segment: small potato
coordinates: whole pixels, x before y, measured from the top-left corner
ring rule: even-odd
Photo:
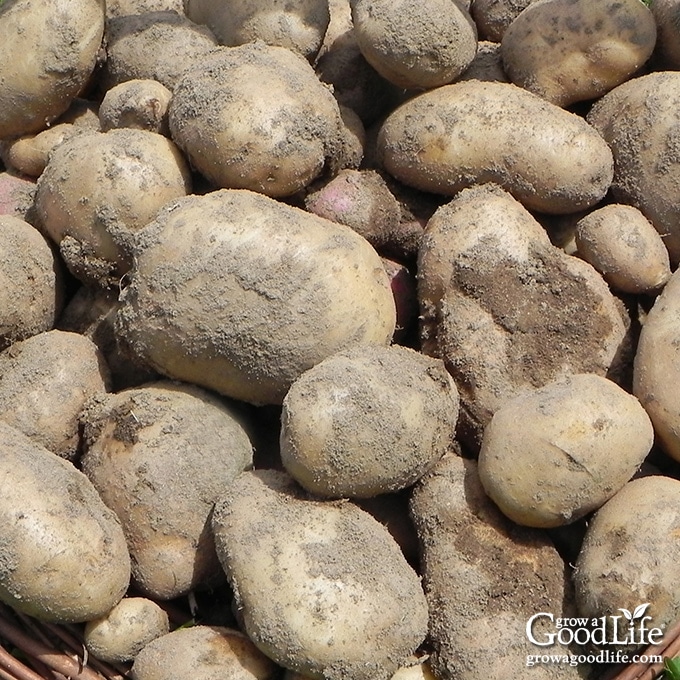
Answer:
[[[595,267],[613,288],[622,292],[634,294],[655,292],[664,286],[671,275],[668,252],[659,234],[639,210],[631,206],[613,204],[591,212],[578,221],[575,239],[578,254]]]
[[[8,143],[6,148],[5,159],[9,166],[29,177],[39,177],[46,167],[50,152],[61,143],[81,130],[68,123],[60,123],[34,135],[29,135],[21,137]]]
[[[521,525],[548,528],[570,523],[599,508],[631,479],[651,449],[654,438],[653,428],[648,416],[638,401],[605,377],[589,374],[579,374],[547,385],[510,401],[496,411],[485,431],[479,458],[479,476],[486,492],[506,516]]]
[[[477,53],[470,65],[457,81],[476,80],[502,82],[509,82],[508,76],[504,71],[500,49],[500,43],[496,43],[485,41],[479,41],[478,46]]]
[[[241,472],[252,465],[252,448],[246,428],[248,422],[237,409],[198,388],[166,382],[159,382],[93,400],[82,415],[84,442],[82,468],[107,505],[120,517],[133,561],[132,574],[133,582],[143,594],[156,599],[171,599],[218,580],[221,573],[208,523],[212,507],[224,488]]]
[[[0,3],[0,120],[0,140],[40,131],[67,109],[72,101],[85,85],[93,70],[104,32],[105,0],[85,0],[75,3],[71,0],[52,0],[48,6],[38,0],[15,0]]]
[[[276,197],[288,196],[304,188],[320,175],[327,160],[333,157],[341,143],[342,124],[337,103],[328,89],[319,82],[311,66],[300,56],[285,48],[253,43],[237,47],[221,47],[185,73],[175,89],[170,106],[169,119],[172,138],[185,152],[196,169],[218,187],[248,189]]]
[[[637,207],[654,226],[661,235],[670,255],[671,265],[676,266],[680,260],[680,222],[677,209],[680,198],[680,165],[677,154],[677,113],[680,108],[680,73],[671,71],[658,72],[632,79],[612,90],[596,102],[587,116],[587,121],[596,129],[611,148],[616,163],[611,192],[616,201]]]
[[[286,474],[274,471],[244,472],[225,490],[223,498],[215,507],[212,524],[219,557],[235,594],[236,605],[242,616],[245,632],[264,653],[284,667],[321,680],[387,680],[413,654],[426,637],[427,609],[419,580],[385,527],[351,503],[332,503],[310,500]]]
[[[200,625],[184,629],[180,629],[159,638],[150,643],[137,655],[131,672],[133,680],[176,680],[180,678],[195,680],[272,680],[278,676],[278,667],[255,647],[249,639],[238,631],[220,627]]]
[[[119,602],[128,588],[130,573],[130,562],[124,535],[116,516],[104,504],[89,480],[70,463],[43,448],[12,427],[0,421],[0,478],[3,484],[0,499],[0,599],[17,610],[43,620],[63,623],[87,621],[103,615]]]
[[[654,0],[650,6],[652,13],[657,24],[658,36],[656,50],[662,61],[662,65],[669,70],[680,70],[680,0]]]
[[[193,65],[201,64],[206,55],[218,46],[217,40],[207,27],[198,25],[174,11],[148,11],[140,14],[122,15],[108,20],[106,29],[107,41],[106,52],[107,56],[100,79],[100,85],[104,92],[123,82],[138,79],[149,79],[156,80],[172,91],[184,71]]]
[[[409,0],[395,0],[388,2],[377,0],[351,0],[352,16],[355,35],[362,54],[382,77],[401,88],[433,88],[452,82],[467,68],[474,58],[477,47],[476,29],[471,18],[457,3],[450,0],[430,0],[425,3],[415,4]]]
[[[93,132],[78,135],[61,144],[52,154],[49,162],[38,183],[35,204],[42,227],[59,248],[68,267],[76,277],[89,284],[105,286],[116,284],[132,265],[129,248],[133,233],[148,223],[163,205],[188,193],[191,185],[189,168],[178,149],[165,137],[147,131],[126,129],[99,133]]]
[[[634,364],[633,391],[648,413],[651,419],[660,444],[664,451],[674,459],[680,461],[680,402],[678,398],[678,386],[680,382],[680,286],[680,269],[672,275],[670,280],[650,311],[642,328]]]
[[[102,131],[107,131],[114,128],[132,128],[145,130],[169,136],[168,118],[167,114],[169,104],[172,94],[163,84],[153,80],[131,80],[120,84],[108,90],[100,106],[99,115]]]
[[[523,10],[538,0],[471,0],[470,12],[475,22],[481,39],[500,43],[507,28]]]
[[[328,0],[298,0],[294,3],[283,0],[225,0],[218,2],[211,0],[185,0],[186,14],[194,22],[207,25],[215,35],[221,45],[236,46],[256,41],[261,41],[269,45],[288,48],[311,60],[318,53],[330,20]]]
[[[0,419],[16,428],[52,452],[66,459],[74,460],[79,452],[80,442],[78,417],[88,399],[105,392],[109,381],[108,368],[94,343],[80,334],[51,330],[14,344],[0,354]]]
[[[467,81],[441,87],[409,100],[390,115],[381,128],[378,139],[378,154],[384,168],[397,179],[420,190],[452,196],[467,186],[495,181],[530,209],[553,214],[571,213],[594,205],[604,197],[612,181],[613,171],[612,153],[607,145],[583,119],[565,111],[514,85],[496,82]],[[526,125],[527,120],[541,120],[541,125]]]
[[[9,172],[4,171],[0,171],[0,218],[7,215],[31,222],[33,221],[33,206],[36,187],[35,182],[27,178],[18,176]]]
[[[330,357],[303,374],[291,387],[283,402],[281,438],[281,457],[286,470],[307,490],[319,496],[336,498],[349,497],[365,498],[399,490],[412,485],[444,455],[454,437],[458,411],[458,396],[456,388],[442,362],[428,358],[407,348],[358,346]]]
[[[61,267],[45,238],[32,226],[16,216],[0,216],[0,350],[15,342],[48,330],[54,326],[63,302],[64,293]]]
[[[158,218],[140,233],[135,250],[135,265],[130,284],[123,292],[116,332],[132,353],[169,377],[192,382],[240,400],[258,404],[280,404],[293,381],[305,371],[332,354],[355,343],[387,345],[394,333],[396,319],[395,306],[386,273],[377,254],[367,242],[352,230],[250,191],[226,190],[180,200],[159,213]]]
[[[142,649],[153,640],[169,633],[169,622],[167,613],[153,601],[143,598],[123,598],[111,611],[104,616],[90,621],[86,624],[84,632],[84,642],[89,653],[104,662],[119,663],[133,660]]]
[[[512,22],[503,35],[501,46],[504,69],[512,82],[544,98],[557,106],[565,106],[580,101],[595,99],[625,81],[639,69],[651,56],[656,40],[656,25],[651,11],[639,0],[620,0],[614,3],[596,2],[589,0],[540,0],[532,3]]]
[[[579,615],[590,618],[601,617],[620,617],[622,607],[632,612],[640,605],[650,603],[644,614],[652,618],[646,622],[646,628],[668,629],[680,617],[680,591],[677,578],[677,566],[680,561],[680,481],[668,477],[650,476],[631,481],[600,509],[589,524],[574,572],[574,579]],[[620,637],[627,635],[620,618]],[[638,623],[635,633],[639,639]]]

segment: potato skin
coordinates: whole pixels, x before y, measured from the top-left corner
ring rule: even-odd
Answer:
[[[135,254],[136,266],[117,318],[118,335],[136,356],[141,356],[164,375],[203,386],[240,400],[258,404],[280,403],[295,378],[331,354],[353,343],[388,345],[396,324],[395,306],[387,277],[377,254],[364,239],[351,230],[249,191],[223,190],[203,196],[188,197],[166,208],[140,235]]]
[[[281,438],[281,457],[285,468],[307,491],[323,497],[369,497],[406,488],[414,483],[444,455],[454,437],[458,411],[458,392],[442,362],[398,346],[380,347],[359,346],[333,355],[305,373],[292,385],[283,402]]]
[[[218,187],[248,189],[276,197],[288,196],[305,187],[321,173],[327,158],[333,157],[340,146],[341,121],[338,106],[330,91],[320,83],[310,65],[300,56],[285,48],[252,43],[238,47],[219,48],[185,73],[174,90],[169,111],[169,121],[172,138],[185,152],[196,169]]]
[[[402,105],[387,118],[379,133],[378,151],[383,167],[396,178],[408,185],[425,191],[452,196],[466,187],[487,182],[499,184],[530,209],[553,214],[570,213],[594,205],[606,194],[613,177],[613,158],[608,146],[585,121],[514,85],[495,82],[467,81],[441,87],[414,98]],[[541,120],[541,129],[525,125],[527,120]]]
[[[642,328],[634,364],[633,391],[648,413],[651,419],[660,444],[664,451],[674,459],[680,461],[680,404],[678,400],[678,385],[680,385],[680,325],[678,321],[680,314],[680,269],[673,274],[650,311]]]
[[[227,488],[213,515],[213,528],[219,557],[233,589],[246,633],[265,654],[285,667],[319,680],[387,680],[424,640],[427,623],[427,609],[419,578],[406,562],[394,540],[380,523],[351,503],[331,503],[309,499],[286,474],[270,470],[243,473]]]
[[[130,574],[130,562],[124,535],[117,518],[104,504],[89,480],[71,464],[33,442],[17,430],[0,421],[0,475],[3,490],[0,501],[0,598],[14,608],[42,620],[62,623],[86,621],[105,614],[122,598],[128,586]]]
[[[599,508],[633,476],[651,449],[654,438],[652,424],[639,402],[610,380],[593,374],[578,374],[553,383],[510,401],[497,411],[485,431],[479,458],[479,475],[485,490],[507,517],[522,525],[547,528],[570,523]]]
[[[433,88],[452,82],[469,66],[475,56],[477,45],[477,35],[475,26],[470,17],[457,3],[450,0],[434,0],[416,5],[408,0],[395,0],[388,2],[377,0],[352,0],[351,5],[355,35],[362,54],[378,73],[391,83],[403,88]]]
[[[616,87],[596,102],[587,116],[587,120],[611,147],[615,161],[615,171],[611,188],[614,200],[637,207],[650,221],[661,235],[668,249],[672,266],[680,262],[680,222],[676,208],[680,200],[680,166],[676,152],[677,124],[677,112],[680,107],[680,72],[665,71],[653,73],[633,79]]]
[[[581,616],[594,617],[619,615],[622,607],[631,611],[640,604],[651,603],[645,615],[653,617],[649,625],[657,628],[670,627],[680,615],[680,594],[677,581],[677,565],[680,560],[680,525],[678,507],[680,500],[680,481],[662,476],[650,476],[631,481],[600,509],[589,524],[576,565],[574,576],[578,609]]]
[[[656,25],[651,11],[639,0],[619,0],[615,2],[593,2],[589,0],[539,0],[530,4],[509,26],[503,36],[501,46],[504,68],[512,82],[561,107],[580,101],[595,99],[626,80],[638,70],[652,54],[656,40]]]
[[[0,5],[0,79],[0,139],[42,130],[68,108],[93,71],[104,30],[105,0],[84,0],[75,4],[70,0],[55,0],[47,5],[35,0],[13,0]]]

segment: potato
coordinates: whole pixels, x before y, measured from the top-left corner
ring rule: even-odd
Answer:
[[[123,533],[116,517],[103,503],[89,480],[67,462],[32,441],[13,427],[0,421],[0,478],[4,481],[0,500],[0,599],[17,610],[46,621],[63,622],[85,621],[105,614],[122,598],[128,586],[130,571],[130,563]]]
[[[146,225],[163,205],[189,192],[191,184],[188,166],[173,143],[160,135],[140,130],[125,129],[99,133],[81,134],[60,145],[54,152],[38,183],[35,204],[41,225],[53,241],[59,245],[60,251],[70,271],[79,279],[92,285],[106,286],[117,283],[132,265],[129,244],[133,232]]]
[[[33,206],[35,190],[35,182],[25,177],[21,177],[9,172],[4,171],[0,171],[0,217],[7,215],[31,222],[33,221]]]
[[[461,396],[460,435],[473,451],[479,448],[482,433],[495,411],[507,401],[567,374],[592,373],[621,379],[630,358],[630,322],[624,309],[620,306],[599,274],[589,264],[567,255],[551,244],[546,233],[521,204],[495,185],[486,185],[465,190],[452,201],[438,210],[428,223],[418,262],[422,347],[425,353],[442,358],[456,382]]]
[[[180,14],[184,13],[183,0],[106,0],[106,14],[108,19],[120,16],[142,14],[147,12],[160,11],[166,11],[170,10]]]
[[[100,79],[100,86],[105,92],[117,85],[130,80],[143,79],[156,80],[172,91],[185,70],[195,64],[201,63],[207,54],[217,47],[217,41],[207,27],[197,25],[173,11],[152,11],[139,14],[123,15],[110,19],[107,23],[106,61]]]
[[[454,436],[458,412],[458,396],[456,388],[442,362],[427,358],[409,349],[395,346],[387,348],[359,346],[333,355],[305,373],[293,383],[283,402],[281,438],[281,458],[286,469],[304,488],[318,496],[338,498],[365,498],[399,490],[412,485],[443,456]]]
[[[0,305],[0,350],[15,342],[53,328],[62,306],[64,294],[61,266],[44,237],[32,226],[15,216],[0,216],[0,290],[2,295]]]
[[[591,212],[578,221],[575,239],[578,254],[595,267],[603,276],[613,289],[632,294],[656,292],[666,284],[671,274],[668,252],[659,234],[639,210],[631,206],[612,204]]]
[[[213,514],[213,527],[218,554],[230,582],[247,635],[267,655],[282,666],[320,680],[387,680],[424,640],[427,623],[427,609],[418,576],[411,570],[393,539],[382,525],[351,503],[332,503],[308,500],[287,475],[276,471],[244,472],[226,489]]]
[[[384,267],[389,279],[396,307],[396,327],[393,342],[397,344],[404,344],[408,346],[412,335],[416,328],[418,317],[418,304],[416,279],[406,266],[386,258],[381,258]]]
[[[65,111],[87,81],[93,71],[103,35],[105,4],[104,0],[84,0],[75,4],[70,0],[56,0],[47,6],[37,0],[12,0],[0,4],[0,33],[3,37],[0,50],[0,140],[42,130],[53,120]]]
[[[330,18],[328,0],[298,0],[294,4],[283,0],[225,0],[219,3],[209,0],[185,0],[186,14],[194,22],[207,25],[212,31],[222,45],[231,46],[241,45],[259,40],[269,45],[284,47],[297,52],[309,59],[313,59],[321,46]]]
[[[470,12],[478,30],[480,38],[490,41],[500,42],[507,28],[522,11],[537,0],[471,0]]]
[[[680,596],[676,575],[677,565],[680,558],[680,516],[677,509],[680,501],[680,481],[662,476],[650,476],[630,482],[599,510],[589,524],[574,574],[577,602],[580,615],[591,618],[606,617],[608,639],[612,639],[612,616],[621,616],[621,607],[632,612],[640,605],[650,603],[644,614],[652,619],[645,622],[647,630],[654,628],[660,629],[655,641],[659,643],[665,627],[670,628],[680,615]],[[619,639],[626,639],[631,633],[622,616],[619,620]],[[639,644],[640,628],[639,621],[632,632]],[[616,648],[627,649],[623,644]],[[640,644],[627,645],[634,648]]]
[[[476,30],[471,18],[457,3],[450,0],[434,0],[416,5],[406,0],[395,0],[391,2],[382,2],[374,0],[351,0],[352,16],[357,42],[364,57],[385,79],[401,88],[428,88],[437,87],[451,82],[464,72],[475,56],[477,44]]]
[[[123,598],[113,609],[103,616],[87,622],[84,632],[84,643],[89,653],[104,662],[119,663],[133,660],[142,649],[153,640],[169,633],[169,622],[167,613],[153,601],[139,597]]]
[[[378,150],[383,167],[396,178],[408,185],[422,190],[451,196],[474,184],[494,182],[504,187],[528,208],[548,213],[570,213],[596,204],[607,192],[613,177],[612,155],[607,145],[585,121],[513,85],[495,82],[468,81],[442,87],[409,100],[387,118],[379,133]],[[541,127],[525,125],[526,120],[541,120]]]
[[[531,656],[543,650],[534,646],[527,637],[527,621],[538,612],[551,612],[556,619],[573,613],[573,596],[565,575],[565,564],[544,532],[514,525],[498,511],[484,493],[477,475],[476,462],[448,454],[414,489],[411,504],[411,512],[422,547],[423,582],[430,609],[429,637],[433,650],[429,662],[438,680],[507,680],[509,669],[525,668]],[[583,678],[582,670],[567,664],[548,664],[535,667],[524,676],[544,680]],[[575,652],[556,642],[549,653],[561,657]],[[543,632],[540,620],[534,627],[535,636]]]
[[[99,115],[102,131],[125,127],[146,130],[169,136],[168,117],[167,112],[172,93],[162,84],[154,80],[130,80],[113,87],[105,95],[100,106]]]
[[[655,0],[649,5],[657,25],[658,35],[656,50],[664,66],[669,70],[680,70],[680,2],[676,0]]]
[[[197,384],[240,400],[258,404],[280,403],[294,380],[307,370],[335,352],[354,343],[387,345],[395,329],[395,306],[387,277],[377,254],[364,239],[351,230],[249,191],[223,190],[203,196],[188,197],[161,211],[157,219],[139,234],[131,283],[123,292],[117,323],[118,335],[135,355],[170,377]]]
[[[226,680],[273,680],[277,675],[277,668],[274,663],[260,652],[247,637],[237,631],[221,627],[200,625],[184,629],[179,629],[148,644],[136,657],[132,670],[132,680],[174,680],[179,677],[194,680],[214,680],[218,678]]]
[[[458,81],[475,80],[503,82],[507,83],[509,80],[503,68],[502,59],[500,49],[500,43],[481,41],[478,44],[477,52],[473,60],[470,65],[459,78]]]
[[[651,56],[656,40],[656,25],[651,11],[639,0],[624,0],[614,3],[593,2],[589,0],[540,0],[532,3],[512,22],[503,35],[501,49],[504,67],[512,82],[559,106],[566,106],[574,103],[599,97],[630,78]]]
[[[175,89],[168,113],[172,138],[186,153],[194,167],[215,185],[224,188],[246,188],[276,197],[286,196],[299,191],[320,175],[327,159],[335,155],[339,147],[342,125],[338,106],[328,89],[319,83],[310,65],[300,56],[284,48],[254,43],[239,47],[221,48],[201,61],[195,69],[188,70]]]
[[[246,429],[247,421],[239,411],[198,388],[165,382],[158,382],[94,400],[82,415],[84,444],[82,468],[105,502],[120,518],[133,562],[131,579],[143,595],[159,599],[171,599],[218,580],[221,573],[208,523],[212,507],[224,488],[241,472],[252,464],[252,447]]]
[[[80,442],[78,417],[87,400],[106,391],[109,379],[108,369],[97,347],[88,339],[75,333],[52,330],[16,343],[0,354],[0,419],[18,429],[37,443],[63,458],[74,460],[79,452]]]
[[[680,314],[680,273],[676,271],[650,311],[642,328],[634,364],[633,391],[651,418],[660,445],[667,454],[680,462],[680,404],[678,400],[678,386],[680,382],[680,326],[677,319]]]
[[[522,525],[548,528],[570,523],[599,508],[631,479],[651,449],[654,439],[651,421],[638,401],[615,384],[603,377],[591,374],[578,374],[550,384],[510,401],[497,410],[485,431],[479,458],[479,475],[485,491],[507,517]]]
[[[677,214],[677,205],[680,200],[680,166],[675,149],[677,132],[677,112],[680,105],[680,73],[668,71],[650,74],[633,79],[615,88],[595,103],[587,117],[588,122],[597,129],[611,148],[615,159],[615,171],[612,184],[612,195],[616,201],[637,207],[661,234],[670,255],[671,265],[676,266],[680,260],[680,221]]]

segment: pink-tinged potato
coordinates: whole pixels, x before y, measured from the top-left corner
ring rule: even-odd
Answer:
[[[0,216],[7,215],[16,217],[25,220],[33,204],[36,186],[34,181],[30,178],[19,176],[6,171],[0,173]]]

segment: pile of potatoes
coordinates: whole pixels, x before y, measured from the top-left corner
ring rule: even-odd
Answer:
[[[595,647],[558,642],[548,652],[581,661],[527,666],[528,657],[545,652],[527,637],[527,621],[537,613],[594,619],[645,606],[655,628],[666,629],[680,618],[680,225],[680,0],[299,0],[0,0],[0,602],[45,622],[78,625],[89,654],[120,669],[133,680],[270,680],[470,680],[599,678]],[[192,614],[193,626],[167,616],[178,609]]]

